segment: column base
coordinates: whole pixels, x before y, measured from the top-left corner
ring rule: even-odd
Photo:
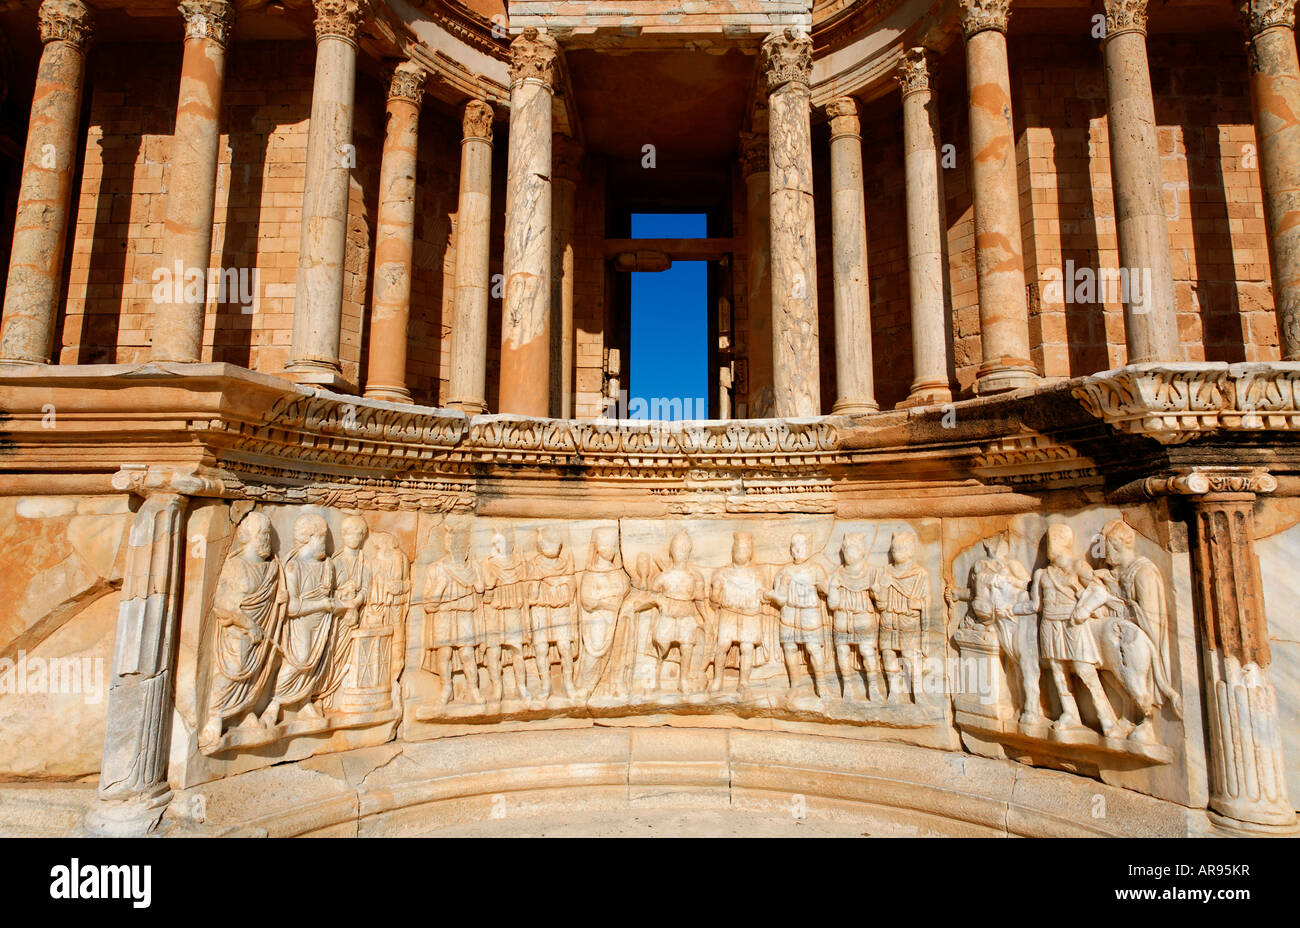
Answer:
[[[402,404],[413,404],[413,399],[409,391],[405,387],[395,386],[384,386],[368,386],[362,396],[367,399]]]
[[[1206,815],[1215,827],[1233,834],[1258,837],[1267,836],[1291,836],[1300,831],[1300,825],[1297,821],[1294,812],[1290,813],[1290,823],[1267,824],[1235,818],[1210,809]],[[1278,816],[1283,819],[1287,816]]]
[[[447,401],[447,408],[458,410],[470,417],[488,413],[488,408],[486,404],[475,401],[456,400]]]
[[[867,401],[851,399],[844,399],[836,401],[831,410],[832,415],[865,415],[879,412],[879,405],[873,401]]]
[[[984,364],[977,371],[974,392],[978,395],[984,395],[1015,390],[1033,386],[1038,383],[1041,378],[1032,362],[1026,359],[1004,358]]]
[[[357,385],[344,378],[338,369],[318,362],[293,362],[283,370],[284,376],[296,383],[324,387],[334,392],[352,394],[357,394]]]
[[[173,795],[171,789],[164,783],[153,791],[125,800],[111,800],[99,799],[94,807],[87,812],[83,825],[84,834],[91,837],[142,837],[151,833],[160,821]]]
[[[902,409],[951,404],[953,400],[953,393],[947,385],[921,384],[914,384],[908,397],[904,400],[897,404],[896,408]]]

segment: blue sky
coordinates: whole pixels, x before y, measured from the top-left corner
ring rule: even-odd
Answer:
[[[628,401],[640,398],[650,403],[653,398],[705,399],[709,394],[707,311],[707,262],[675,262],[667,272],[631,274],[631,381]],[[632,238],[707,238],[705,214],[632,214]],[[682,418],[669,409],[661,418]],[[703,415],[707,417],[707,402],[703,403]]]

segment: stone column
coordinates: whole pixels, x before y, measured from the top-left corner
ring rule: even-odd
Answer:
[[[1105,0],[1106,35],[1102,42],[1108,95],[1108,130],[1120,265],[1129,286],[1121,286],[1124,305],[1128,363],[1181,360],[1169,237],[1162,193],[1157,133],[1146,48],[1146,0]]]
[[[1247,474],[1218,475],[1199,472],[1171,481],[1174,491],[1191,494],[1193,517],[1193,586],[1200,622],[1210,768],[1210,810],[1228,827],[1256,831],[1293,830],[1296,819],[1287,791],[1276,694],[1270,678],[1270,647],[1259,565],[1254,544],[1254,505],[1257,493],[1276,489],[1276,479],[1259,471]]]
[[[1300,360],[1300,75],[1295,36],[1295,0],[1248,0],[1240,6],[1249,39],[1249,55],[1254,117],[1272,272],[1272,280],[1282,360]]]
[[[552,234],[552,100],[559,47],[553,37],[529,27],[511,43],[511,101],[504,259],[505,287],[503,312],[500,387],[500,412],[543,417],[550,413],[550,285]]]
[[[571,137],[557,134],[553,137],[553,228],[551,297],[552,315],[552,359],[551,382],[559,389],[551,396],[551,415],[562,418],[573,418],[574,335],[574,237],[576,188],[581,165],[582,149]]]
[[[315,0],[317,49],[303,197],[291,355],[286,369],[296,380],[344,388],[339,358],[349,179],[355,159],[352,137],[357,44],[356,33],[364,12],[356,0]]]
[[[412,402],[406,379],[407,350],[414,240],[418,124],[426,74],[416,63],[402,62],[393,71],[387,102],[387,127],[380,171],[380,200],[377,219],[367,377],[365,398],[401,403]]]
[[[879,407],[874,398],[865,204],[862,171],[862,146],[858,103],[853,97],[836,98],[827,107],[830,124],[831,193],[837,399],[833,407],[833,413],[850,415],[877,411]]]
[[[1028,311],[1021,232],[1015,145],[1005,33],[1011,0],[958,0],[966,45],[977,277],[980,311],[982,362],[976,373],[975,391],[982,394],[1027,387],[1039,378],[1030,357]]]
[[[462,154],[456,232],[456,251],[454,305],[448,405],[472,415],[486,412],[486,367],[488,340],[489,262],[493,108],[483,100],[472,100],[466,105],[463,116]]]
[[[167,774],[174,699],[173,668],[182,597],[181,569],[185,551],[184,520],[188,498],[175,492],[156,492],[149,495],[130,525],[108,700],[104,750],[96,804],[88,814],[86,824],[88,833],[115,836],[144,835],[158,823],[171,797]],[[113,484],[126,489],[134,475],[119,471]]]
[[[151,356],[156,361],[195,362],[201,360],[219,148],[221,99],[226,59],[226,46],[234,20],[235,6],[226,0],[185,0],[178,6],[187,25],[168,181],[168,191],[160,266],[173,278],[172,294],[182,294],[181,302],[169,301],[158,304],[155,310]],[[196,275],[203,281],[196,298],[187,283]]]
[[[741,141],[742,172],[746,187],[748,345],[747,350],[748,418],[764,418],[774,416],[772,297],[770,246],[770,212],[769,141],[766,132],[742,132]]]
[[[906,52],[897,73],[902,93],[908,255],[914,376],[908,398],[899,405],[907,407],[949,403],[952,399],[949,376],[949,335],[945,294],[944,209],[937,109],[932,98],[928,53],[918,46]]]
[[[0,339],[0,360],[48,364],[53,350],[58,299],[60,295],[73,170],[76,160],[85,50],[93,28],[91,11],[77,0],[44,0],[39,9],[39,26],[43,48],[37,72],[14,225],[14,233],[3,306],[3,330]]]
[[[759,52],[768,90],[771,279],[772,283],[774,416],[780,417],[816,416],[821,414],[815,232],[810,121],[811,38],[791,26],[767,36]]]

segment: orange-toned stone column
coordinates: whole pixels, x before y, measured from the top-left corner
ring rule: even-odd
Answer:
[[[981,330],[982,363],[977,370],[975,391],[984,394],[1030,386],[1039,377],[1030,358],[1028,312],[1019,208],[1019,193],[1005,31],[1010,13],[1010,0],[958,0],[966,46],[976,258]]]
[[[511,103],[504,258],[505,275],[500,384],[500,412],[543,417],[550,415],[550,289],[552,233],[552,102],[559,47],[553,38],[530,27],[511,43]]]
[[[1164,206],[1153,100],[1146,47],[1146,0],[1105,0],[1106,35],[1102,42],[1108,95],[1108,131],[1125,320],[1128,363],[1181,360],[1170,243]]]
[[[168,192],[160,267],[173,276],[180,272],[180,281],[173,280],[172,295],[181,295],[181,302],[167,301],[156,306],[153,328],[152,359],[162,361],[195,362],[201,360],[219,148],[221,99],[226,59],[226,46],[234,19],[234,5],[226,0],[185,0],[178,7],[187,24],[168,182]],[[194,277],[203,281],[201,288],[185,286]]]
[[[858,103],[853,97],[836,98],[827,107],[830,125],[832,242],[837,398],[832,411],[839,414],[860,414],[879,410],[874,395],[865,204],[862,171],[862,144]]]
[[[0,338],[0,360],[39,363],[50,362],[61,281],[73,169],[76,157],[85,50],[92,30],[91,10],[76,0],[44,0],[39,9],[39,29],[44,46],[38,67],[15,218],[14,233],[3,306],[3,329]]]
[[[897,73],[902,95],[908,254],[914,375],[908,398],[899,405],[906,407],[948,403],[952,398],[949,377],[949,342],[944,285],[943,204],[937,109],[933,102],[928,55],[924,48],[918,47],[906,51]]]
[[[765,418],[774,415],[772,300],[770,240],[770,209],[769,142],[766,132],[755,131],[741,135],[742,174],[746,184],[747,220],[747,294],[749,319],[747,352],[748,406],[746,413],[750,418]]]
[[[472,415],[486,412],[486,365],[488,342],[489,264],[493,110],[484,100],[471,100],[464,108],[462,153],[456,233],[456,270],[448,405]]]
[[[417,65],[406,61],[394,68],[387,101],[387,127],[380,171],[380,201],[377,219],[368,364],[365,398],[402,403],[412,402],[406,379],[407,347],[413,260],[418,126],[426,72]]]
[[[317,49],[305,171],[291,352],[286,371],[296,380],[339,388],[344,387],[339,360],[349,179],[356,160],[352,140],[358,26],[365,13],[358,0],[315,0]]]
[[[552,279],[552,366],[551,381],[557,388],[551,400],[552,414],[562,418],[573,418],[574,341],[574,245],[576,190],[580,173],[582,150],[576,141],[568,136],[557,134],[553,136],[552,204],[553,208]]]
[[[816,416],[821,414],[815,232],[810,121],[810,82],[812,66],[812,41],[806,34],[790,26],[765,38],[760,53],[768,93],[771,280],[772,284],[774,416],[780,417]]]
[[[1282,358],[1289,361],[1300,360],[1300,75],[1295,36],[1295,0],[1248,0],[1240,7],[1250,40],[1249,54],[1254,117],[1272,272],[1272,280]]]

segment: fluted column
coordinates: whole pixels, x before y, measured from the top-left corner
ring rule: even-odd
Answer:
[[[1249,39],[1249,54],[1254,117],[1272,273],[1272,282],[1282,360],[1300,360],[1300,75],[1295,36],[1295,0],[1248,0],[1240,6]]]
[[[774,413],[778,417],[815,416],[821,414],[815,234],[810,119],[811,38],[793,27],[770,34],[761,46],[761,60],[768,90],[771,278],[772,284]]]
[[[406,371],[414,238],[418,125],[426,74],[420,66],[405,61],[394,68],[387,100],[387,127],[380,171],[380,201],[377,219],[367,379],[364,397],[409,404],[412,400],[407,384]]]
[[[53,348],[55,323],[62,279],[63,262],[73,170],[76,160],[85,50],[93,28],[91,10],[76,0],[44,0],[39,9],[39,28],[43,48],[36,78],[14,225],[14,233],[3,306],[3,329],[0,335],[0,360],[48,364]]]
[[[557,386],[551,399],[552,415],[563,418],[573,418],[574,342],[574,235],[576,190],[582,158],[582,148],[570,137],[558,134],[553,136],[553,223],[551,301],[552,311],[552,364],[551,383]]]
[[[168,191],[160,268],[182,277],[169,291],[182,296],[179,302],[168,300],[155,307],[151,358],[162,361],[195,362],[201,360],[219,148],[221,100],[226,60],[226,47],[234,19],[234,5],[226,0],[185,0],[178,7],[187,24],[168,181]],[[191,278],[204,281],[200,288],[184,286]]]
[[[944,216],[937,107],[933,103],[928,54],[923,47],[907,50],[897,72],[902,94],[908,256],[914,377],[908,398],[899,405],[907,407],[948,403],[952,398],[949,376],[949,344],[944,282],[943,220]]]
[[[876,411],[878,407],[874,395],[865,204],[862,170],[862,146],[858,103],[853,97],[836,98],[827,107],[830,124],[830,145],[833,289],[834,298],[837,398],[832,411],[839,414],[858,414]]]
[[[1011,0],[958,0],[966,47],[976,256],[982,354],[982,363],[976,372],[976,393],[991,393],[1029,386],[1038,376],[1030,357],[1028,311],[1020,222],[1016,156],[1005,33]]]
[[[550,412],[550,290],[552,231],[552,101],[559,46],[551,36],[530,27],[512,42],[510,67],[511,97],[504,260],[505,274],[500,385],[500,412],[545,417]]]
[[[456,231],[455,287],[448,405],[472,415],[486,412],[486,371],[488,328],[490,229],[493,108],[483,100],[471,100],[465,107],[463,115],[463,138]]]
[[[766,132],[742,132],[741,141],[742,173],[746,187],[748,346],[747,344],[748,418],[766,418],[774,415],[772,301],[770,238],[770,210],[769,141]]]
[[[355,157],[352,141],[358,27],[363,17],[363,7],[355,0],[315,0],[317,49],[303,197],[291,355],[287,369],[298,381],[343,386],[339,360],[349,180]]]
[[[1129,363],[1181,359],[1169,236],[1163,200],[1157,134],[1146,46],[1146,0],[1105,0],[1106,34],[1102,42],[1108,95],[1108,131],[1120,264],[1130,285],[1121,288],[1125,312],[1125,329]]]
[[[1257,493],[1276,489],[1276,479],[1265,473],[1228,476],[1196,473],[1175,483],[1175,489],[1191,495],[1194,527],[1193,544],[1194,593],[1202,628],[1201,640],[1210,767],[1210,807],[1227,825],[1246,830],[1293,829],[1296,819],[1287,791],[1276,694],[1270,678],[1271,657],[1264,598],[1254,537],[1254,506]]]

